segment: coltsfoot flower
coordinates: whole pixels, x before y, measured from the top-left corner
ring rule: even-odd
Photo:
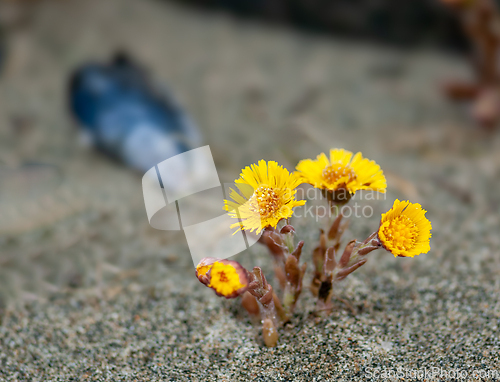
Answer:
[[[427,253],[430,249],[430,240],[432,227],[430,222],[425,216],[426,210],[422,209],[421,204],[396,200],[392,208],[386,213],[382,214],[380,225],[378,232],[378,237],[383,247],[397,257],[413,257],[417,255]]]
[[[247,271],[236,261],[226,260],[219,260],[213,263],[208,273],[209,283],[207,286],[215,290],[218,295],[228,298],[233,298],[242,294],[247,290],[249,282]]]
[[[307,159],[300,161],[296,167],[297,173],[305,183],[309,183],[316,188],[334,193],[338,191],[347,191],[351,197],[357,190],[371,190],[385,193],[387,186],[385,177],[379,165],[373,161],[363,157],[361,153],[359,152],[353,156],[352,152],[342,149],[331,149],[329,158],[322,152],[315,160]]]
[[[231,217],[240,219],[240,222],[233,224],[231,228],[254,231],[258,234],[267,227],[275,228],[280,220],[292,217],[294,207],[304,205],[305,201],[296,200],[296,188],[302,183],[297,175],[293,174],[274,161],[267,162],[262,160],[257,163],[243,169],[239,179],[235,181],[238,190],[231,190],[230,194],[231,200],[225,200],[225,208]]]

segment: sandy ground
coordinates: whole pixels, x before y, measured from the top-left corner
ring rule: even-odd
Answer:
[[[0,83],[0,148],[2,196],[0,200],[0,380],[11,381],[148,381],[282,381],[377,380],[375,370],[440,368],[470,373],[500,371],[500,282],[499,231],[500,141],[498,132],[488,136],[474,128],[465,109],[448,104],[436,88],[447,77],[468,76],[466,64],[458,59],[422,49],[415,52],[398,52],[385,48],[297,34],[292,31],[235,20],[223,15],[206,15],[168,3],[124,0],[49,3],[34,10],[32,22],[14,34],[14,54]],[[214,155],[222,182],[234,181],[242,167],[261,159],[274,159],[292,169],[299,159],[313,156],[332,147],[343,147],[375,159],[387,174],[389,188],[386,199],[373,203],[374,216],[367,219],[353,218],[347,237],[362,237],[377,228],[379,216],[398,198],[423,203],[433,224],[432,252],[414,259],[397,259],[383,251],[374,252],[368,264],[338,286],[338,295],[354,307],[356,315],[339,302],[331,315],[317,318],[311,293],[305,290],[291,324],[281,330],[278,348],[265,349],[258,330],[235,302],[222,300],[198,283],[182,232],[158,232],[148,226],[142,198],[140,176],[80,145],[65,106],[65,82],[70,69],[89,59],[107,59],[118,46],[128,50],[152,69],[158,79],[166,82],[199,124]],[[235,257],[247,266],[262,265],[271,273],[269,260],[262,248],[255,247]],[[314,221],[294,221],[300,238],[307,240],[306,261],[318,231]]]

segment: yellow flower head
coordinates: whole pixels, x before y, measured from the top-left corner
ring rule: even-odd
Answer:
[[[387,186],[385,177],[379,165],[371,160],[364,158],[360,152],[353,156],[352,152],[342,149],[330,149],[330,159],[323,153],[317,156],[317,160],[307,159],[300,161],[296,168],[303,181],[310,184],[316,188],[331,191],[337,191],[343,189],[347,190],[351,195],[360,190],[372,190],[384,193]]]
[[[267,162],[262,160],[257,163],[243,169],[239,179],[235,181],[238,190],[231,189],[230,196],[232,200],[225,200],[225,207],[231,217],[240,219],[240,222],[233,224],[231,228],[238,227],[243,230],[256,231],[258,235],[266,227],[276,227],[280,219],[287,219],[292,216],[294,207],[304,205],[306,201],[299,201],[295,199],[297,186],[302,183],[297,175],[293,174],[274,161]]]
[[[392,208],[382,216],[378,232],[378,236],[384,248],[396,256],[407,257],[413,257],[422,253],[427,253],[430,249],[430,240],[432,227],[430,222],[425,216],[426,210],[422,209],[421,204],[396,200]]]
[[[239,296],[247,290],[249,281],[246,270],[237,262],[228,260],[220,260],[213,263],[209,272],[209,282],[208,287],[213,288],[218,295],[228,298],[233,298]]]

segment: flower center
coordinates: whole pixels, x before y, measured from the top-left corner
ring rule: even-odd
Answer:
[[[391,245],[401,250],[405,251],[409,250],[414,247],[416,240],[418,232],[418,228],[417,227],[410,218],[404,215],[402,215],[386,223],[387,224],[384,228],[384,234],[387,241],[390,241]]]
[[[225,296],[230,295],[239,289],[245,286],[241,282],[238,274],[235,268],[230,265],[226,265],[218,262],[215,262],[212,267],[210,283],[208,286],[214,289],[219,293]]]
[[[348,183],[356,179],[356,174],[349,166],[345,166],[339,163],[335,163],[328,166],[323,170],[322,175],[323,179],[329,183],[333,184],[343,178],[347,177],[347,181],[344,183]]]
[[[252,196],[249,201],[251,211],[256,213],[258,212],[262,218],[267,218],[271,216],[280,210],[282,204],[280,199],[278,195],[274,189],[264,185],[262,185],[255,190]]]
[[[219,281],[222,282],[228,282],[229,280],[227,276],[224,271],[221,271],[219,274]]]

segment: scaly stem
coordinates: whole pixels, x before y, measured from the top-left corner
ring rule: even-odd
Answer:
[[[255,296],[259,304],[260,311],[263,328],[263,338],[266,346],[271,347],[276,346],[279,336],[277,330],[277,315],[275,306],[272,286],[268,283],[260,267],[254,267],[252,274],[251,272],[252,279],[248,287],[248,292]]]

